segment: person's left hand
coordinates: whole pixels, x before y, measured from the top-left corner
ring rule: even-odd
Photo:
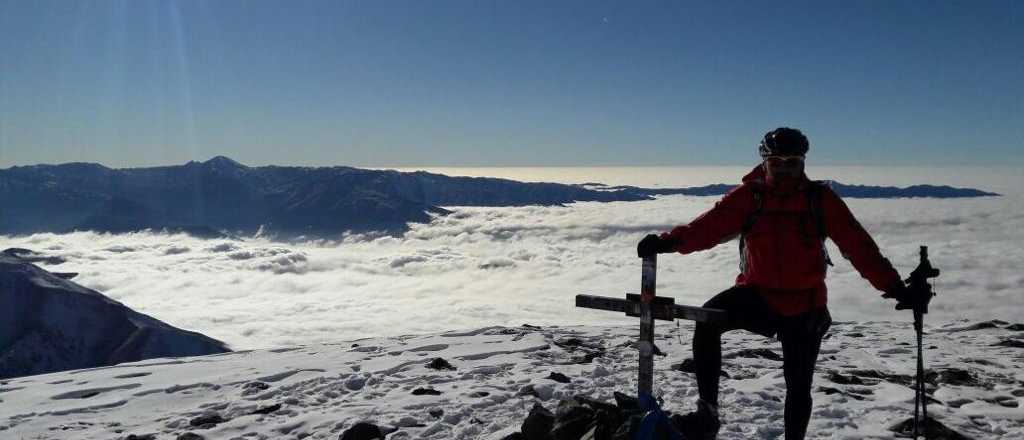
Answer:
[[[894,309],[899,310],[913,309],[916,304],[916,298],[912,290],[907,287],[903,281],[898,281],[885,290],[884,298],[896,299],[897,303]]]

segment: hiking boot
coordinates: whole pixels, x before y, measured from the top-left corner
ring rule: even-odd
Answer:
[[[672,415],[671,421],[678,431],[682,433],[685,439],[690,440],[715,440],[720,427],[717,408],[714,406],[702,400],[697,400],[697,410],[684,415]]]

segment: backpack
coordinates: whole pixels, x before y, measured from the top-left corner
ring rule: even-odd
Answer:
[[[822,264],[825,271],[828,266],[834,266],[824,242],[827,237],[822,206],[822,193],[825,183],[810,180],[806,193],[810,214],[815,224],[818,240],[821,245]],[[739,238],[739,247],[740,261],[739,266],[741,273],[746,273],[747,260],[745,250],[745,237],[757,221],[763,211],[763,195],[760,188],[754,187],[753,192],[755,207],[754,211],[745,221],[742,227]],[[806,216],[801,219],[803,225],[804,239],[808,239],[806,220]]]

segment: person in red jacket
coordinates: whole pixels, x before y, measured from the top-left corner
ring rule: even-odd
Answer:
[[[786,439],[804,439],[811,412],[811,390],[814,368],[822,339],[832,322],[827,306],[826,267],[831,264],[823,240],[830,237],[858,272],[876,288],[903,303],[910,301],[910,296],[900,276],[837,194],[826,185],[809,180],[804,173],[804,161],[810,143],[798,129],[782,127],[766,133],[758,148],[763,161],[743,178],[743,183],[726,194],[715,206],[692,221],[659,235],[649,234],[638,245],[638,256],[677,252],[683,254],[708,249],[739,236],[741,269],[734,286],[709,299],[703,307],[727,310],[729,319],[726,324],[697,323],[693,338],[693,352],[700,399],[696,410],[680,420],[688,439],[715,439],[719,430],[718,411],[718,382],[721,365],[721,334],[739,328],[769,337],[777,336],[782,345],[784,359],[783,370],[787,390],[784,416]]]

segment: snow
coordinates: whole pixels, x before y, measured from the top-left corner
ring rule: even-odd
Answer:
[[[170,439],[189,431],[211,438],[292,438],[333,439],[360,420],[398,429],[387,438],[496,439],[517,430],[535,401],[553,410],[558,400],[580,394],[610,402],[614,391],[634,393],[638,360],[632,344],[639,332],[635,326],[487,327],[470,331],[388,337],[174,359],[163,359],[7,380],[0,385],[0,438],[106,439],[148,434]],[[814,406],[809,438],[892,438],[887,428],[911,415],[913,394],[909,381],[915,365],[910,322],[835,323],[823,347],[815,380]],[[976,438],[1008,439],[1024,437],[1024,413],[1019,404],[1024,392],[1024,358],[1020,349],[991,345],[1006,338],[1022,338],[1021,332],[1003,325],[977,330],[957,330],[956,325],[930,329],[925,339],[927,366],[939,374],[951,368],[966,370],[974,383],[955,385],[941,382],[933,395],[942,403],[929,405],[930,413],[958,432]],[[773,438],[781,434],[785,388],[779,360],[743,357],[744,349],[780,350],[776,341],[740,331],[724,336],[724,369],[731,378],[722,378],[722,439]],[[690,356],[691,324],[658,324],[656,343],[666,356],[656,358],[655,389],[669,411],[689,411],[697,391],[692,375],[672,368]],[[457,368],[453,371],[428,369],[426,364],[440,356]],[[553,371],[570,377],[568,384],[547,378]],[[601,353],[590,362],[581,362],[582,351]],[[198,428],[199,417],[225,422]],[[419,388],[437,390],[439,395],[411,393]],[[862,383],[841,384],[856,376]]]

